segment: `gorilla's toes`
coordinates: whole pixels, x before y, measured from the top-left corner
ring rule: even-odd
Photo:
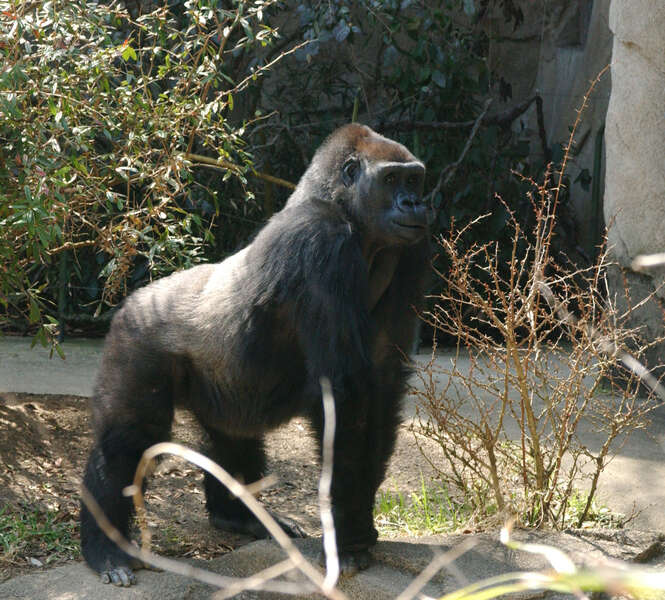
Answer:
[[[308,537],[306,533],[302,527],[296,521],[286,517],[281,516],[271,513],[271,515],[285,532],[289,537],[298,538],[303,538]]]
[[[102,572],[100,576],[102,583],[106,584],[111,583],[116,586],[123,587],[128,587],[136,583],[136,577],[131,568],[124,566],[116,567]]]

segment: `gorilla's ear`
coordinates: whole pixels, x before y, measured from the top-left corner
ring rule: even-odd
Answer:
[[[352,157],[347,158],[343,165],[342,170],[342,180],[345,186],[349,187],[354,184],[357,180],[359,176],[360,172],[360,166],[358,158],[354,156],[350,156]]]

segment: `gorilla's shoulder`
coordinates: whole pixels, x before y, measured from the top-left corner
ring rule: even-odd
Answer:
[[[259,287],[263,288],[268,295],[282,296],[311,285],[321,286],[324,280],[333,286],[339,278],[355,282],[356,278],[350,272],[364,269],[361,246],[361,239],[342,209],[330,202],[313,200],[306,203],[286,207],[272,217],[248,248],[247,263],[261,282]]]

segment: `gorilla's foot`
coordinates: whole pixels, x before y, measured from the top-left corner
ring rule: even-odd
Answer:
[[[103,536],[100,530],[92,531],[84,530],[82,545],[82,553],[88,566],[98,574],[102,583],[107,584],[112,584],[119,587],[128,587],[136,583],[135,569],[150,568],[141,561],[127,554],[107,538]]]
[[[212,526],[219,530],[237,533],[247,534],[260,539],[271,537],[270,533],[260,521],[253,516],[246,519],[231,518],[221,515],[211,513],[209,518]],[[269,512],[272,517],[289,537],[300,538],[304,538],[308,536],[295,520]]]
[[[365,550],[340,552],[339,556],[340,572],[340,577],[346,577],[354,575],[360,571],[368,568],[371,562],[371,555],[368,549],[363,549]]]
[[[348,551],[340,551],[338,557],[339,563],[340,577],[349,577],[358,573],[359,571],[367,569],[371,563],[371,554],[367,548],[362,550]],[[321,552],[319,556],[319,563],[322,567],[326,566],[325,552]]]

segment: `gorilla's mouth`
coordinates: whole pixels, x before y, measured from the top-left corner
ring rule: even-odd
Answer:
[[[395,220],[391,220],[393,224],[398,226],[399,227],[416,231],[417,230],[421,230],[425,229],[425,224],[415,223],[406,223],[399,221]]]

